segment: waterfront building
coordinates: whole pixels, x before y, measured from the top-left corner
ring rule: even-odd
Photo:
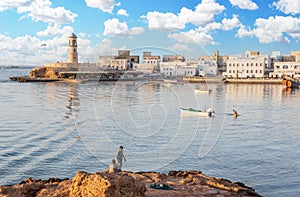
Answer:
[[[300,62],[292,61],[294,62],[287,62],[277,61],[279,62],[274,62],[274,72],[271,72],[269,76],[270,77],[275,78],[282,77],[284,75],[288,75],[292,77],[300,77]]]
[[[219,51],[217,50],[215,50],[213,55],[211,57],[210,55],[204,56],[199,56],[198,59],[200,61],[213,61],[217,63],[218,68],[218,72],[222,73],[226,71],[227,62],[228,58],[228,56],[223,56],[219,55]]]
[[[196,67],[188,65],[188,63],[186,62],[161,62],[160,65],[160,73],[165,76],[169,77],[174,76],[195,76],[196,74]]]
[[[272,54],[273,64],[273,68],[272,72],[269,73],[269,77],[276,78],[281,77],[284,75],[288,75],[292,77],[300,77],[300,51],[290,51],[292,52],[288,55],[280,55],[278,52],[277,55],[278,55],[277,58],[273,57],[273,52]]]
[[[198,60],[196,67],[197,69],[197,75],[202,76],[214,76],[218,75],[219,71],[217,61],[215,60]]]
[[[154,66],[154,70],[158,70],[157,71],[159,70],[160,56],[156,56],[151,54],[153,53],[146,51],[148,52],[143,52],[143,58],[142,63],[145,64],[150,64]]]
[[[137,63],[139,63],[139,56],[134,56],[130,55],[130,51],[128,50],[118,50],[118,55],[114,56],[99,56],[99,58],[97,64],[99,67],[108,69],[117,70],[124,70],[122,71],[129,70],[133,70],[133,65]]]
[[[232,78],[261,78],[267,76],[269,70],[271,65],[271,59],[269,55],[263,55],[258,52],[248,51],[246,51],[245,55],[232,55],[228,57],[226,72],[225,72],[221,74],[225,77]]]

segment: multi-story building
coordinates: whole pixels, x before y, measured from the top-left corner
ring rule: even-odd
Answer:
[[[139,56],[131,56],[129,50],[119,50],[117,56],[99,56],[99,58],[97,64],[99,67],[106,68],[110,68],[114,70],[132,70],[135,63],[139,63]]]
[[[213,61],[217,63],[218,68],[218,72],[222,73],[226,71],[226,67],[228,58],[228,56],[221,56],[219,55],[219,51],[217,50],[215,50],[213,55],[211,56],[207,55],[209,56],[199,56],[198,59],[200,61]]]
[[[227,63],[227,67],[226,71],[222,74],[224,77],[235,78],[259,78],[267,76],[269,68],[270,68],[271,64],[271,59],[269,55],[262,55],[258,52],[245,51],[247,52],[244,56],[240,55],[235,55],[229,56]]]
[[[165,76],[169,77],[174,76],[195,76],[197,71],[196,67],[192,66],[191,66],[186,62],[161,62],[160,65],[160,73],[164,75]]]
[[[148,65],[146,64],[151,65],[151,68],[153,65],[153,69],[157,71],[159,70],[160,56],[155,56],[150,53],[152,52],[150,52],[146,51],[148,52],[143,52],[143,58],[142,63]]]
[[[199,60],[196,66],[197,70],[197,75],[202,76],[214,76],[218,75],[218,71],[219,73],[217,62],[214,60],[201,60],[201,61]]]
[[[290,55],[281,56],[275,60],[274,61],[273,63],[274,67],[273,72],[270,72],[269,77],[275,78],[280,77],[281,77],[284,75],[288,75],[292,77],[299,77],[300,75],[300,51],[292,51],[290,54]]]

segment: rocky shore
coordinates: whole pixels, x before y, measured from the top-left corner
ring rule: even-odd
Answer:
[[[29,178],[17,185],[1,186],[0,189],[0,197],[30,197],[34,196],[39,197],[134,197],[132,196],[156,197],[160,196],[167,197],[180,197],[187,196],[191,197],[202,196],[228,196],[232,197],[237,196],[260,196],[254,189],[246,186],[242,183],[236,182],[234,183],[228,180],[221,178],[216,178],[204,175],[201,171],[171,171],[167,174],[155,172],[129,172],[125,171],[117,174],[109,173],[106,171],[91,173],[80,171],[71,179],[63,179],[51,178],[47,180],[36,180]]]

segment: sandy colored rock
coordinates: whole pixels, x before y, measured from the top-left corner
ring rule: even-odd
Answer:
[[[118,174],[108,173],[107,171],[91,173],[81,171],[76,173],[72,180],[64,179],[64,180],[52,178],[47,180],[36,180],[29,178],[19,184],[10,186],[0,186],[0,197],[30,197],[34,196],[41,197],[134,197],[132,196],[141,197],[172,197],[176,196],[179,197],[218,196],[239,197],[260,196],[255,190],[239,182],[233,183],[226,179],[207,176],[200,171],[170,171],[167,175],[163,173],[151,172],[122,172]]]

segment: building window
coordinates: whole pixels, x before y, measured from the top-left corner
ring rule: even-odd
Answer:
[[[248,62],[247,64],[246,62],[246,66],[249,66]]]
[[[246,70],[246,73],[249,73],[249,70]]]
[[[235,64],[233,64],[233,67],[235,67]]]
[[[262,73],[262,70],[260,70],[260,73]]]
[[[288,69],[288,66],[287,65],[283,65],[282,69],[283,68],[284,69]]]
[[[252,73],[253,73],[253,70],[249,71]]]
[[[251,63],[251,66],[253,66],[253,63]]]

